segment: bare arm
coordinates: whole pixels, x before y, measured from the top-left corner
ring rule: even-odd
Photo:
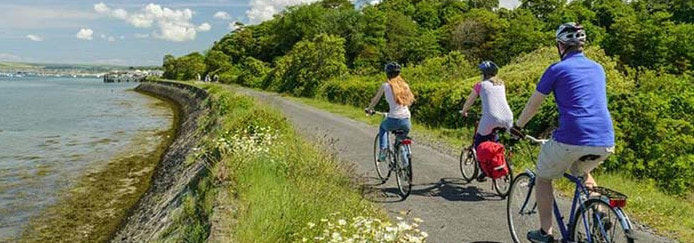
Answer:
[[[384,89],[383,86],[381,86],[374,97],[372,99],[370,104],[367,109],[372,109],[377,105],[384,93]]]
[[[464,114],[470,109],[478,95],[477,92],[473,89],[470,93],[466,101],[463,106],[461,113]]]
[[[537,112],[541,105],[547,95],[545,95],[537,91],[535,91],[528,101],[526,105],[521,114],[516,122],[516,126],[523,128],[529,121]]]

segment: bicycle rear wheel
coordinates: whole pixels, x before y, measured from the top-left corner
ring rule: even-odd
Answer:
[[[477,178],[479,171],[479,167],[472,149],[468,147],[462,149],[459,160],[460,164],[460,169],[463,179],[468,183]]]
[[[374,147],[373,160],[376,167],[376,170],[379,177],[383,182],[387,181],[389,177],[391,172],[389,162],[389,155],[386,155],[386,157],[385,161],[380,162],[378,161],[378,157],[380,150],[379,141],[379,137],[377,134],[374,141]]]
[[[493,185],[494,188],[497,193],[502,199],[506,198],[509,192],[511,185],[513,181],[513,173],[511,167],[509,163],[506,164],[506,165],[508,169],[508,174],[502,177],[495,179],[492,181]]]
[[[592,198],[583,203],[583,206],[578,209],[570,230],[569,235],[570,239],[575,242],[588,242],[589,235],[592,242],[616,242],[614,243],[622,242],[633,243],[634,239],[631,236],[631,226],[621,209],[613,208],[606,202],[596,198]]]
[[[512,238],[514,242],[528,242],[526,236],[528,231],[534,230],[539,228],[538,215],[534,192],[534,181],[528,173],[522,173],[515,177],[509,191],[507,202],[507,220]]]
[[[412,187],[412,166],[411,155],[409,151],[410,147],[406,145],[401,145],[403,146],[398,146],[396,153],[395,159],[396,167],[396,181],[401,194],[403,200],[407,198],[410,194]]]

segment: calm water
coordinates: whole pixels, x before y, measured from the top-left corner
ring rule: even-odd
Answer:
[[[0,242],[13,239],[21,232],[22,226],[26,225],[31,217],[36,215],[46,206],[56,202],[62,191],[67,190],[86,170],[97,170],[120,151],[124,151],[136,136],[168,129],[172,122],[172,111],[159,100],[131,91],[137,84],[132,83],[120,84],[103,84],[100,79],[44,78],[0,78]],[[155,147],[157,140],[147,146]]]

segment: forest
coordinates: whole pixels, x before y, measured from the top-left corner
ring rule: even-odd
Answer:
[[[506,83],[508,100],[515,115],[519,114],[545,69],[559,59],[554,43],[554,30],[563,22],[578,22],[586,28],[588,39],[586,55],[604,66],[607,75],[609,107],[615,125],[617,153],[602,165],[604,170],[632,175],[637,179],[652,180],[667,194],[685,197],[694,189],[694,126],[694,78],[691,73],[694,62],[694,1],[688,0],[522,0],[520,6],[512,10],[500,8],[498,0],[384,0],[376,4],[356,3],[345,0],[325,0],[314,3],[290,7],[270,20],[254,25],[241,26],[217,41],[207,50],[178,57],[167,55],[163,58],[164,77],[169,79],[192,80],[199,74],[219,75],[221,81],[303,97],[312,97],[363,108],[385,78],[382,69],[385,62],[396,61],[404,65],[403,76],[409,83],[417,99],[412,108],[414,120],[432,127],[457,128],[473,124],[462,124],[458,112],[467,94],[480,77],[476,64],[483,60],[492,60],[501,66],[500,77]],[[557,112],[552,100],[548,99],[528,127],[529,133],[545,135],[557,126]]]

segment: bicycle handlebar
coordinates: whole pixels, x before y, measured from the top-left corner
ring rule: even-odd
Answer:
[[[365,109],[366,114],[369,116],[371,116],[375,114],[384,115],[382,116],[387,117],[388,113],[386,112],[382,112],[373,110]]]
[[[525,135],[525,138],[530,140],[535,143],[542,144],[546,143],[549,140],[545,139],[539,139],[529,135]]]

